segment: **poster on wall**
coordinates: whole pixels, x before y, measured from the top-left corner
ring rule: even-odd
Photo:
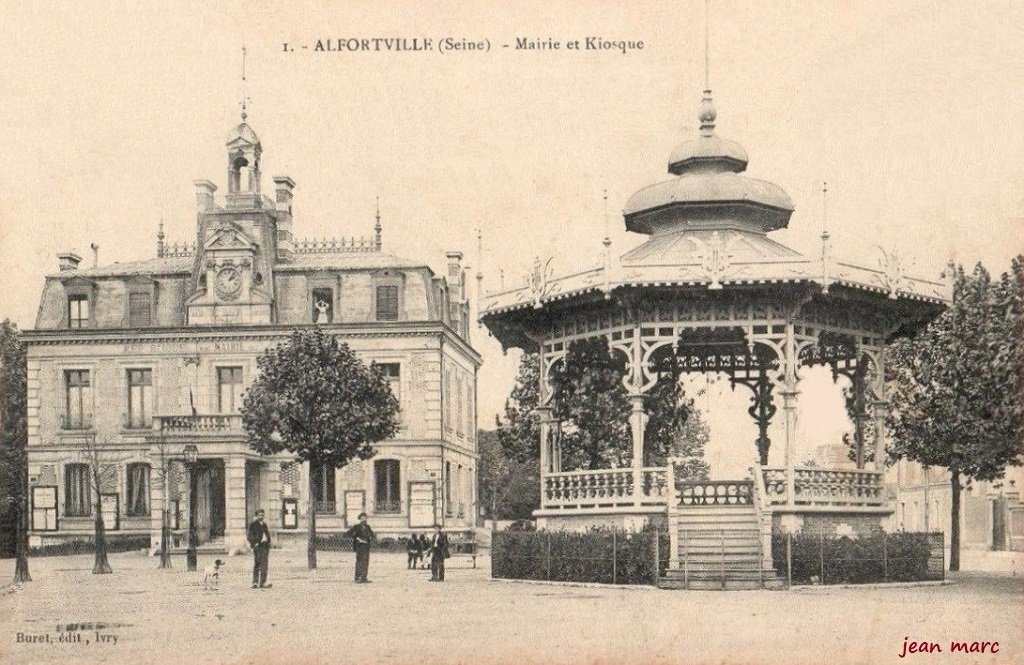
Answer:
[[[345,509],[345,515],[346,525],[350,527],[357,523],[359,514],[365,511],[365,491],[347,491],[344,493]]]
[[[38,531],[57,531],[57,488],[52,486],[38,486],[32,488],[32,529]]]
[[[109,494],[101,494],[101,508],[105,530],[119,530],[119,495],[114,492]]]
[[[410,528],[431,528],[435,521],[435,486],[433,482],[412,482],[410,486],[409,513]]]

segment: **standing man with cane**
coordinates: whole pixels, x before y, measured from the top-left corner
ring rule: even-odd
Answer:
[[[358,517],[359,522],[347,531],[346,535],[353,538],[353,549],[356,553],[355,578],[355,583],[370,583],[367,578],[371,543],[375,537],[373,532],[367,521],[367,513],[360,513]]]
[[[264,520],[264,510],[260,509],[255,512],[255,520],[248,525],[247,539],[253,551],[254,557],[254,566],[252,576],[252,588],[268,588],[273,585],[266,583],[268,573],[269,555],[271,541],[269,529]]]

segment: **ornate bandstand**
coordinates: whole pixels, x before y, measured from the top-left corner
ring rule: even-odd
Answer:
[[[716,111],[707,90],[700,108],[700,135],[673,150],[667,169],[673,177],[637,191],[624,206],[626,230],[650,236],[646,242],[616,259],[606,238],[603,265],[557,277],[538,259],[525,285],[485,295],[480,319],[504,347],[540,353],[541,507],[534,513],[541,527],[578,530],[594,526],[639,527],[648,522],[667,524],[672,542],[669,577],[688,587],[721,573],[712,583],[742,580],[763,584],[772,569],[770,545],[772,531],[810,529],[853,535],[880,529],[880,521],[894,511],[883,487],[886,407],[883,370],[886,344],[897,336],[910,335],[938,315],[950,300],[949,284],[906,276],[897,255],[884,252],[876,268],[856,266],[833,258],[827,232],[822,234],[821,256],[807,257],[770,239],[771,232],[787,227],[794,208],[789,196],[776,184],[743,176],[748,160],[744,148],[715,134]],[[704,481],[677,476],[675,459],[660,467],[644,466],[645,397],[667,366],[680,373],[720,373],[752,392],[749,412],[755,426],[748,479]],[[554,417],[550,376],[575,340],[604,336],[613,352],[623,355],[628,369],[624,380],[631,399],[632,467],[597,470],[563,469],[560,447],[561,424]],[[803,369],[822,365],[850,380],[856,468],[802,467],[795,460],[797,403]],[[769,465],[769,424],[780,420],[784,450],[782,465]]]

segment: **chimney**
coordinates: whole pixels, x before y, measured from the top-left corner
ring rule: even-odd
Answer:
[[[95,243],[90,243],[90,247],[93,253],[93,266],[94,268],[98,266],[98,254],[99,246]]]
[[[197,208],[199,212],[206,212],[214,206],[214,194],[217,189],[216,185],[207,180],[195,180],[194,184],[196,191]]]
[[[77,270],[82,257],[72,252],[65,252],[57,255],[59,262],[59,270],[64,271]]]
[[[279,254],[289,254],[294,249],[292,219],[292,213],[293,191],[296,185],[294,181],[288,176],[277,176],[273,178],[276,191],[276,203],[277,241]]]
[[[448,260],[448,278],[449,286],[459,302],[465,301],[465,290],[463,270],[461,264],[464,255],[459,251],[450,251],[445,254]]]

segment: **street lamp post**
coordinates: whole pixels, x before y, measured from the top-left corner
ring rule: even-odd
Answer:
[[[189,470],[189,523],[188,546],[186,554],[186,567],[188,571],[197,571],[197,535],[195,525],[195,467],[198,457],[198,447],[193,444],[189,444],[184,447],[183,454],[185,462]]]

